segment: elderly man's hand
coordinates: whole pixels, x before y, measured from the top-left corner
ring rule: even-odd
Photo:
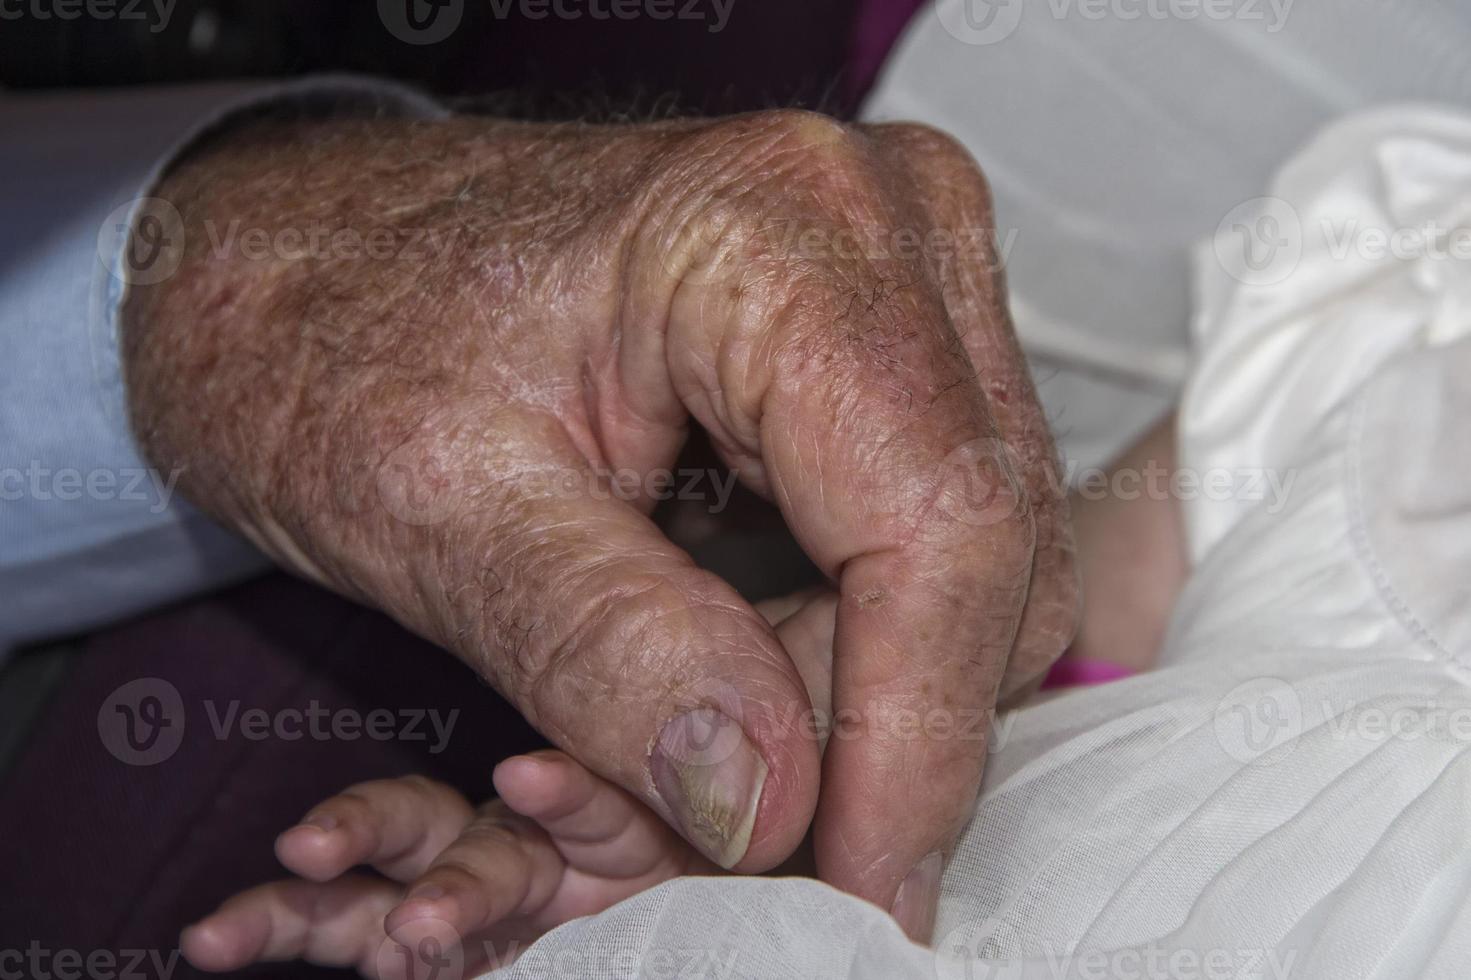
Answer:
[[[1037,679],[1072,636],[1078,595],[1052,445],[1008,321],[985,182],[966,154],[942,135],[914,126],[845,127],[818,115],[779,111],[721,120],[616,126],[514,124],[487,120],[258,123],[200,149],[163,182],[152,207],[183,215],[165,246],[183,249],[177,272],[158,283],[135,282],[124,310],[124,347],[135,430],[158,465],[183,467],[186,493],[293,570],[378,607],[468,661],[556,744],[644,800],[719,864],[750,872],[777,865],[813,825],[819,874],[896,912],[915,935],[928,928],[942,855],[969,816],[985,758],[989,708]],[[673,464],[693,418],[747,485],[776,502],[803,549],[834,584],[817,615],[836,616],[831,682],[836,727],[821,757],[802,679],[773,629],[726,583],[699,569],[648,519],[658,487],[645,478]]]

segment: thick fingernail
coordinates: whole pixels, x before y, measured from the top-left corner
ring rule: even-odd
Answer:
[[[718,710],[701,707],[674,718],[665,725],[652,751],[651,764],[656,788],[675,815],[686,837],[711,859],[728,870],[740,861],[748,847],[768,766],[736,722]]]
[[[942,865],[942,855],[938,852],[933,852],[920,861],[902,882],[896,896],[892,909],[892,914],[910,938],[917,942],[927,943],[933,932],[938,903]]]

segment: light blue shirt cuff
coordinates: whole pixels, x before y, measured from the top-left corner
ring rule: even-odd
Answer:
[[[155,471],[144,461],[129,430],[117,339],[118,312],[126,289],[122,271],[127,229],[165,167],[201,133],[242,110],[281,100],[308,100],[392,115],[439,117],[448,111],[432,99],[392,83],[350,76],[325,76],[285,84],[235,83],[113,93],[74,93],[0,97],[0,170],[9,178],[0,185],[0,480],[0,655],[26,642],[77,633],[251,575],[268,565],[249,545],[176,497],[177,475]]]

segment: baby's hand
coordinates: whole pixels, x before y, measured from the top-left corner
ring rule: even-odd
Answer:
[[[227,972],[257,962],[302,959],[319,965],[355,967],[364,977],[382,978],[434,973],[474,976],[560,923],[601,910],[669,878],[717,870],[639,802],[560,752],[550,750],[504,760],[493,773],[499,798],[474,812],[458,792],[418,776],[362,783],[326,801],[277,839],[275,851],[283,866],[301,877],[265,884],[231,897],[214,913],[183,931],[180,942],[185,957],[199,969]],[[385,877],[346,873],[357,865],[370,865]]]

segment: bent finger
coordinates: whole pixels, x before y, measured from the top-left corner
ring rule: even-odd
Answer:
[[[317,805],[302,822],[284,832],[275,843],[277,857],[288,870],[314,881],[327,881],[358,865],[370,865],[395,881],[406,882],[420,875],[432,859],[455,839],[472,817],[472,809],[459,793],[445,785],[416,775],[403,778],[376,780],[358,784]]]
[[[511,810],[536,822],[572,870],[604,878],[627,879],[646,875],[662,864],[682,873],[714,871],[714,866],[693,852],[662,820],[620,788],[593,774],[571,757],[554,749],[506,760],[498,766],[493,779],[501,799]]]

